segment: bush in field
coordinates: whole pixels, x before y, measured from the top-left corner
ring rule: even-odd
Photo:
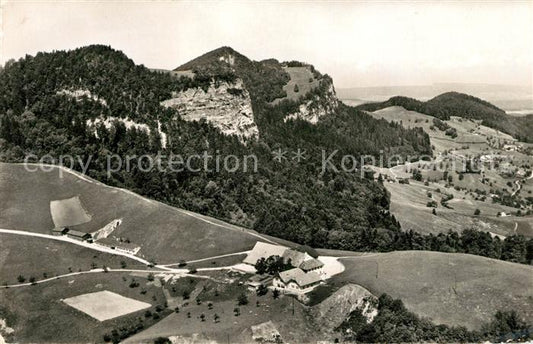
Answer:
[[[258,296],[262,296],[268,293],[268,289],[265,285],[261,284],[258,288],[256,293],[257,293]]]
[[[247,296],[243,293],[241,293],[238,297],[237,302],[238,300],[238,305],[244,305],[248,304],[249,301],[248,300]]]
[[[278,289],[274,289],[273,292],[273,298],[276,299],[279,297],[280,293]]]

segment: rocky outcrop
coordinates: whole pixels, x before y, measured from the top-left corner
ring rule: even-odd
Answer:
[[[251,327],[252,335],[252,339],[257,342],[266,343],[279,343],[283,342],[280,334],[276,326],[272,321],[267,321],[269,322],[262,323]]]
[[[320,118],[328,114],[334,113],[337,109],[339,104],[334,87],[332,82],[328,82],[327,87],[324,92],[312,96],[312,98],[305,101],[300,105],[298,111],[285,117],[284,121],[299,118],[314,124],[317,123]],[[327,82],[325,79],[321,82]]]
[[[197,121],[204,119],[213,125],[226,135],[237,135],[242,142],[246,141],[246,139],[258,136],[258,129],[254,119],[251,101],[249,93],[245,88],[241,79],[236,79],[234,83],[222,82],[212,82],[207,90],[200,88],[190,88],[184,91],[173,94],[171,99],[166,100],[162,102],[163,106],[177,109],[183,119],[189,121]]]
[[[128,118],[120,118],[109,116],[111,117],[103,118],[90,119],[86,121],[86,125],[90,128],[92,128],[94,135],[98,138],[96,127],[97,124],[102,123],[107,130],[111,129],[115,122],[121,122],[125,125],[126,129],[134,128],[138,130],[142,130],[147,132],[150,135],[152,132],[150,128],[147,124],[142,123],[138,123]],[[167,134],[162,131],[162,127],[161,123],[157,120],[157,130],[159,135],[162,148],[166,148],[167,144]]]
[[[65,95],[73,98],[77,100],[78,101],[85,98],[88,99],[98,102],[103,105],[107,107],[107,102],[103,99],[93,94],[88,90],[84,89],[76,89],[72,90],[64,89],[59,91],[55,94],[61,95]]]
[[[0,318],[0,344],[5,344],[6,342],[4,337],[3,336],[3,335],[8,336],[12,335],[14,332],[13,328],[7,326],[7,323],[5,319]]]
[[[312,308],[312,313],[315,318],[317,325],[321,327],[323,331],[328,332],[340,326],[345,319],[354,311],[359,309],[366,318],[368,323],[372,322],[374,318],[377,314],[377,310],[374,305],[376,299],[374,295],[364,288],[355,284],[349,284],[344,286],[319,304]]]

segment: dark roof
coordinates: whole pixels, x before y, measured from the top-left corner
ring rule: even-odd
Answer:
[[[92,236],[88,233],[87,233],[75,230],[69,229],[67,232],[68,235],[79,237],[90,236]]]
[[[266,274],[262,274],[260,275],[256,275],[252,276],[249,280],[251,282],[262,282],[267,281],[273,278],[273,276]]]
[[[290,261],[292,266],[299,266],[306,258],[306,254],[295,250],[289,249],[290,250],[286,250],[283,254],[284,261],[287,263]]]
[[[310,259],[312,260],[307,260],[301,263],[299,267],[303,270],[306,271],[322,267],[324,264],[320,261],[316,259]]]

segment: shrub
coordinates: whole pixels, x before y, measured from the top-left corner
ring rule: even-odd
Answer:
[[[248,300],[247,296],[243,293],[241,293],[238,297],[237,302],[238,300],[238,305],[244,305],[248,304],[249,301]]]

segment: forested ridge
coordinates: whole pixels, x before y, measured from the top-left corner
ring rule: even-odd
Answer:
[[[155,72],[134,63],[121,52],[106,46],[96,45],[73,50],[43,53],[8,62],[0,71],[0,157],[2,161],[21,162],[27,154],[59,156],[64,154],[77,155],[89,163],[88,175],[107,184],[123,187],[168,204],[215,217],[296,242],[316,247],[387,251],[412,246],[404,243],[406,235],[389,211],[389,196],[383,186],[371,178],[362,178],[360,172],[321,171],[321,152],[339,151],[333,162],[338,163],[342,154],[384,156],[395,154],[413,158],[431,152],[428,136],[419,129],[404,129],[400,125],[375,119],[356,109],[341,105],[336,112],[323,117],[316,125],[299,119],[283,122],[284,117],[308,97],[320,96],[332,80],[326,75],[320,75],[322,84],[299,101],[284,100],[275,105],[269,103],[280,96],[286,77],[279,62],[272,60],[257,62],[238,56],[233,68],[229,68],[217,57],[229,47],[202,58],[203,64],[191,63],[188,67],[195,69],[197,78],[177,77],[171,73]],[[216,80],[233,80],[238,77],[243,80],[251,96],[255,119],[259,128],[259,137],[244,144],[236,137],[223,135],[208,122],[185,122],[176,110],[162,107],[160,102],[171,97],[173,93],[192,87],[203,87]],[[184,155],[201,154],[205,151],[210,155],[258,156],[258,172],[160,171],[142,172],[134,164],[131,171],[106,172],[106,157],[110,154],[137,156],[175,153]],[[122,122],[114,120],[108,128],[103,123],[89,124],[89,120],[97,119],[126,118],[148,126],[150,131],[127,126]],[[278,163],[271,153],[279,149],[287,152],[287,157]],[[305,152],[306,158],[296,162],[290,154],[298,149]],[[167,146],[163,148],[157,124],[167,136]],[[75,97],[66,92],[87,91],[91,94]],[[210,59],[218,62],[203,68]],[[420,249],[426,249],[432,245],[422,245]]]
[[[509,116],[502,110],[490,103],[476,97],[456,92],[447,92],[433,98],[425,102],[420,101],[415,99],[401,96],[395,96],[383,102],[362,104],[357,107],[358,109],[372,112],[381,109],[392,106],[401,106],[408,110],[430,115],[442,120],[448,120],[452,116],[456,116],[474,120],[480,120],[483,125],[499,130],[512,136],[523,142],[533,142],[533,115],[518,117]]]

